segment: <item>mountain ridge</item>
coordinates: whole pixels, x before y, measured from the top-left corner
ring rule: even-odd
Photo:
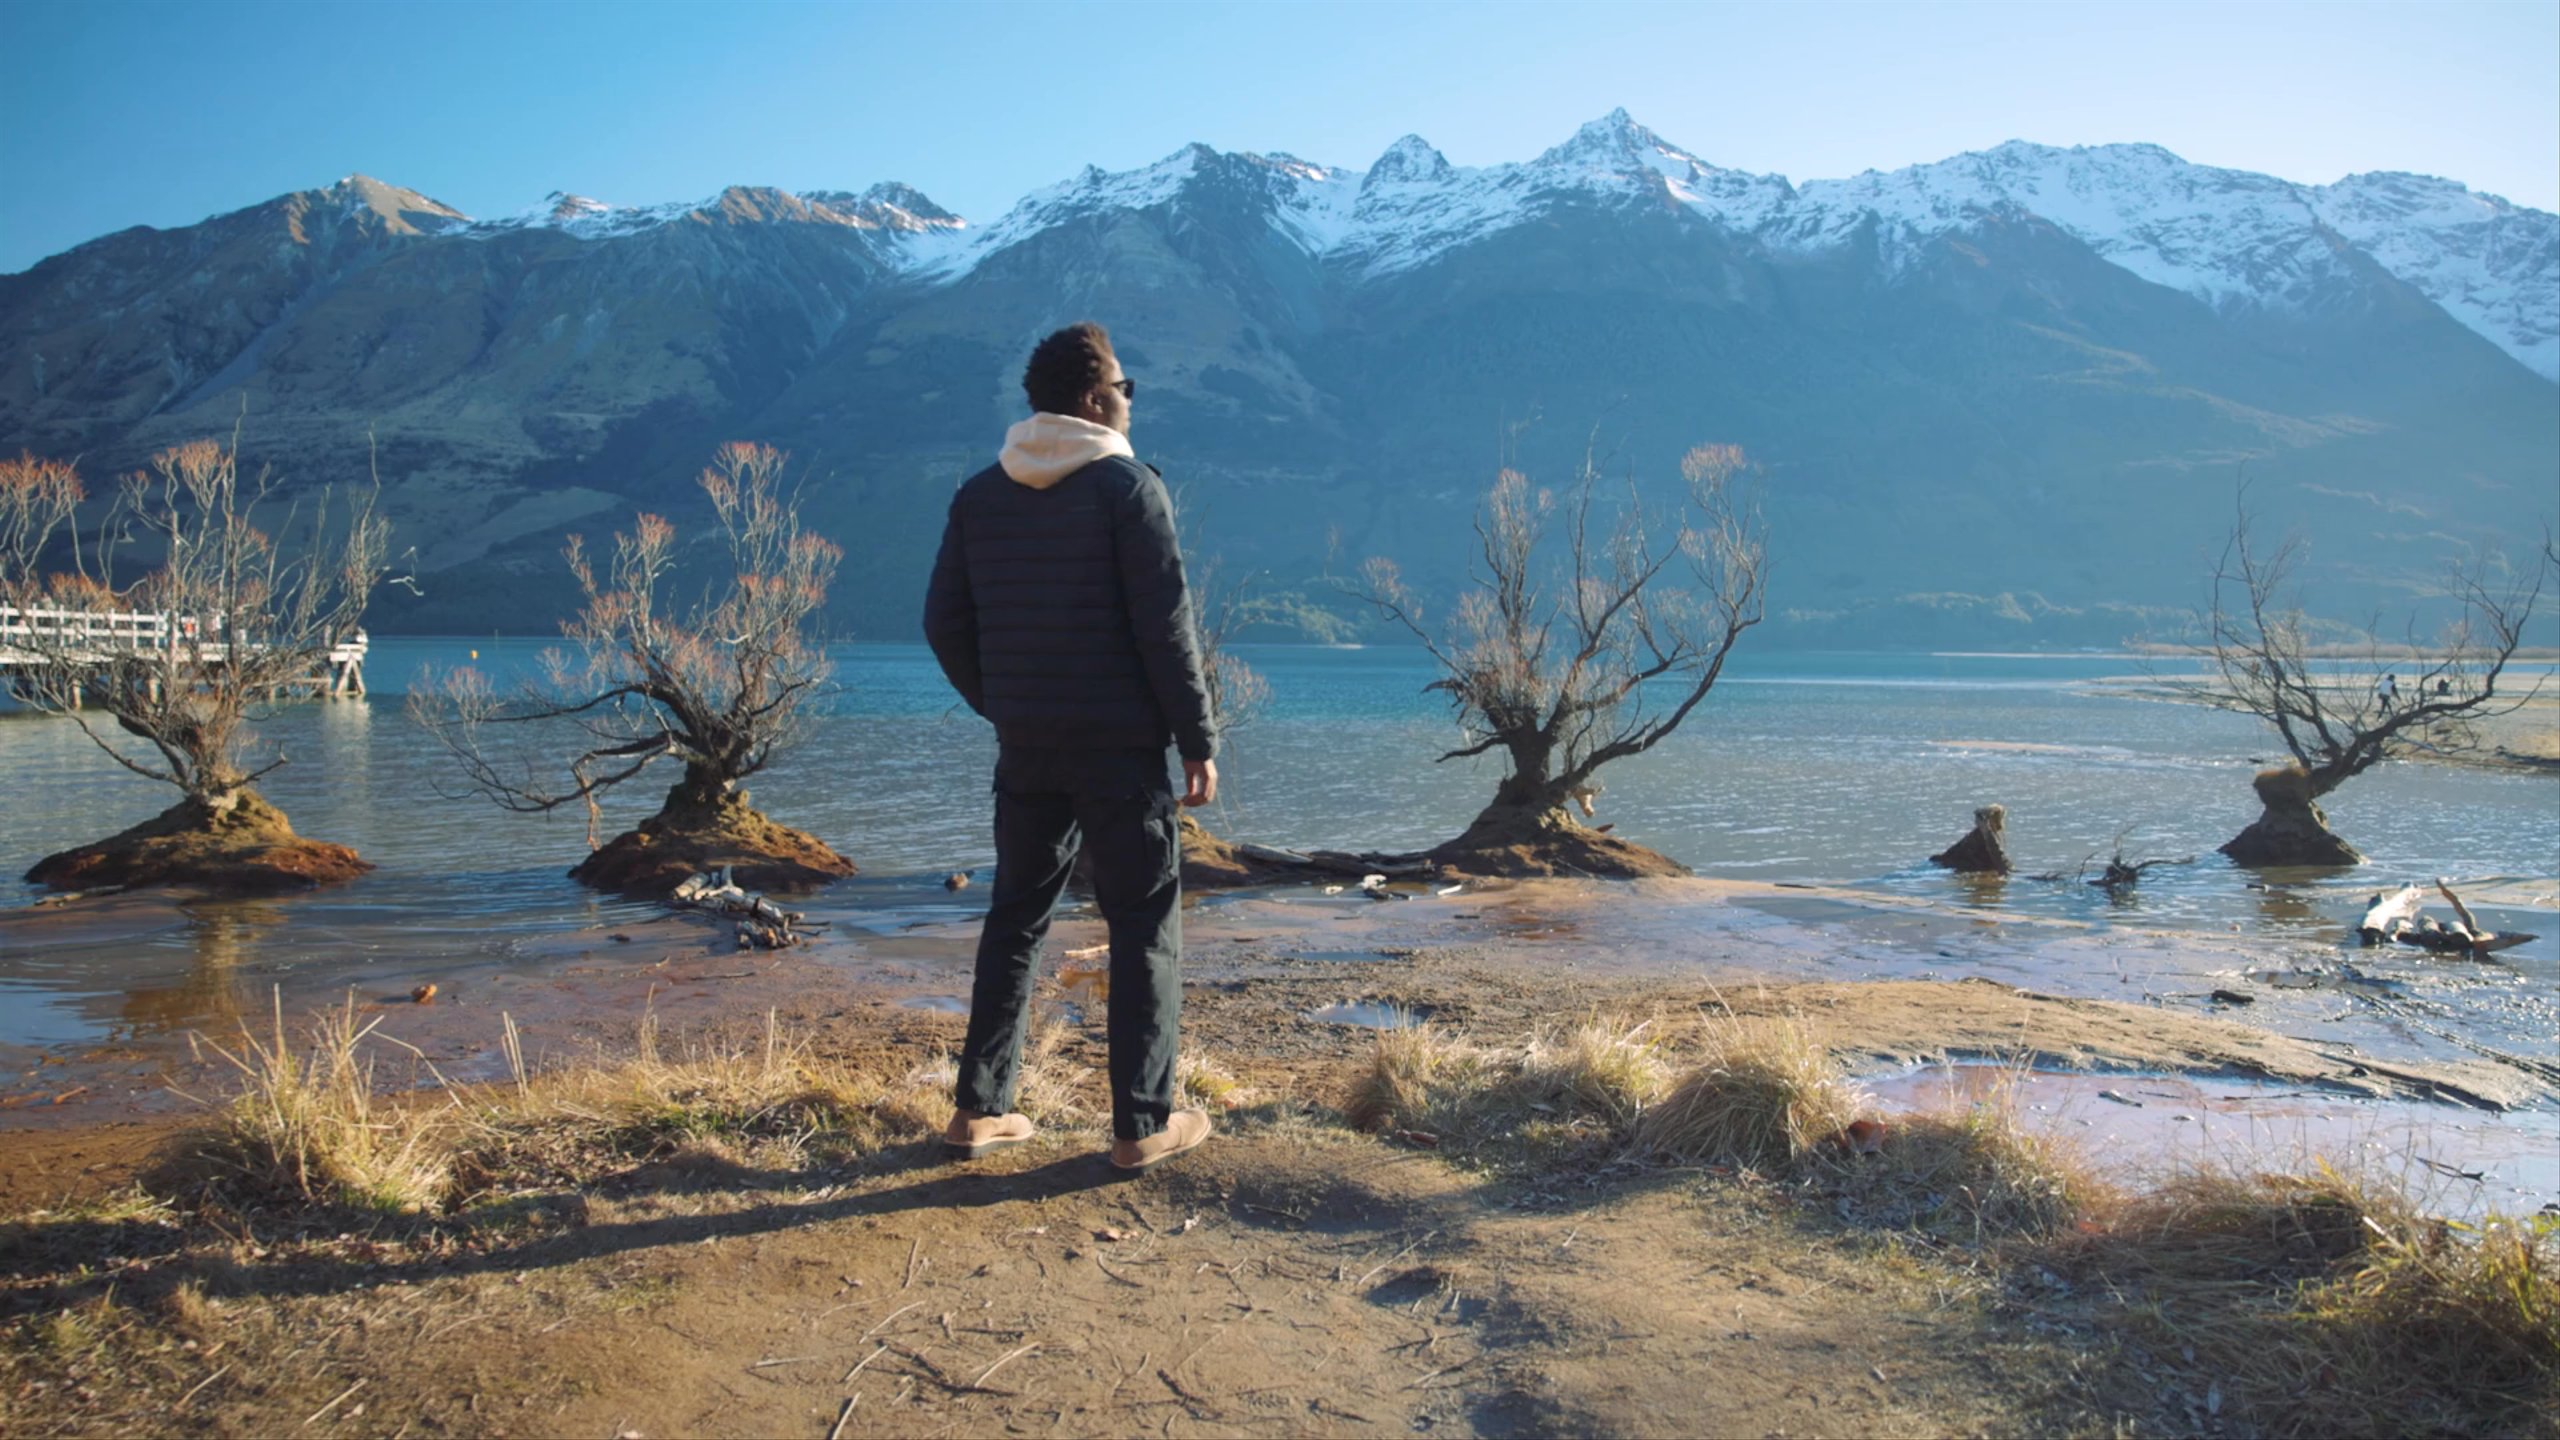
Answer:
[[[2020,140],[1894,170],[1801,181],[1716,166],[1665,140],[1618,108],[1529,161],[1457,168],[1419,135],[1402,136],[1365,170],[1325,165],[1281,153],[1221,152],[1195,141],[1152,164],[1114,173],[1095,166],[1025,196],[989,225],[975,227],[903,181],[880,181],[858,192],[735,185],[703,200],[620,207],[562,190],[518,215],[478,221],[425,196],[361,175],[208,218],[210,224],[314,195],[339,195],[378,214],[395,233],[488,235],[545,226],[586,239],[614,238],[708,214],[738,218],[742,206],[806,212],[774,216],[888,231],[907,241],[886,251],[905,273],[946,284],[995,253],[1083,210],[1145,208],[1170,202],[1207,167],[1266,171],[1277,227],[1316,256],[1342,258],[1366,277],[1419,264],[1507,225],[1556,192],[1623,196],[1645,187],[1722,225],[1794,254],[1840,247],[1870,221],[1887,228],[1889,258],[1973,223],[2003,204],[2054,222],[2139,277],[2214,304],[2280,304],[2330,258],[2318,245],[2321,230],[2343,239],[2541,376],[2560,384],[2560,217],[2470,189],[2459,181],[2407,172],[2359,172],[2322,186],[2188,161],[2155,144],[2138,142],[2062,147]]]
[[[82,456],[98,475],[247,417],[246,448],[297,484],[363,479],[374,435],[387,513],[420,554],[426,598],[390,596],[384,628],[472,630],[562,612],[561,540],[699,504],[690,482],[715,444],[753,437],[795,452],[814,523],[859,545],[838,622],[863,635],[905,635],[945,497],[1020,412],[1020,357],[1050,327],[1102,318],[1144,389],[1138,443],[1209,517],[1209,545],[1268,580],[1311,635],[1352,624],[1322,579],[1333,555],[1395,554],[1427,586],[1462,583],[1472,505],[1496,464],[1561,483],[1589,446],[1660,500],[1687,445],[1732,440],[1761,461],[1782,582],[1771,602],[1806,634],[2036,637],[2032,643],[2114,643],[2122,617],[2185,603],[2242,471],[2304,519],[2348,611],[2401,607],[2435,564],[2537,532],[2560,464],[2560,389],[2545,372],[2559,221],[2440,182],[2381,174],[2318,187],[2190,165],[2155,147],[2003,147],[1931,166],[1802,184],[1713,165],[1615,111],[1527,161],[1467,168],[1407,135],[1362,170],[1194,145],[1127,172],[1088,167],[975,226],[898,181],[832,191],[737,185],[699,201],[622,208],[561,190],[516,215],[482,219],[363,175],[168,231],[121,230],[0,280],[0,447]]]

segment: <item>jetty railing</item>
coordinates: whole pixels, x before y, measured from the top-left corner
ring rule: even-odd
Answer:
[[[97,664],[132,655],[153,653],[174,660],[182,646],[191,662],[212,665],[227,663],[231,641],[205,638],[221,631],[219,619],[208,625],[195,617],[153,612],[63,608],[22,608],[0,605],[0,677],[59,664]],[[316,658],[311,673],[283,684],[333,697],[364,695],[363,665],[369,651],[369,635],[360,627]]]

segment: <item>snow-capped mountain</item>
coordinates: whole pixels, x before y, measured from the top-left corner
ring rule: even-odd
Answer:
[[[1124,173],[1090,168],[973,225],[904,183],[808,191],[740,185],[695,202],[623,206],[563,190],[516,214],[484,219],[360,175],[178,229],[119,231],[0,280],[0,450],[76,455],[103,477],[176,440],[245,427],[257,459],[312,482],[362,476],[372,434],[390,511],[419,550],[429,596],[383,628],[534,626],[560,605],[559,541],[647,507],[681,515],[712,445],[757,437],[803,456],[813,519],[862,554],[843,579],[849,629],[904,636],[943,497],[1018,412],[1021,354],[1043,329],[1084,316],[1109,322],[1143,388],[1141,449],[1200,497],[1235,564],[1303,584],[1295,615],[1324,610],[1326,550],[1397,555],[1420,582],[1464,574],[1469,510],[1497,456],[1543,477],[1569,474],[1598,425],[1632,473],[1666,475],[1694,442],[1737,441],[1767,466],[1785,612],[1832,639],[2107,644],[2133,626],[2108,605],[2191,601],[2195,552],[2227,515],[2235,472],[2349,572],[2337,613],[2390,607],[2442,551],[2541,533],[2560,460],[2560,218],[2426,177],[2376,173],[2316,186],[2188,163],[2154,146],[2007,146],[1901,170],[1801,183],[1716,165],[1615,112],[1526,161],[1466,168],[1408,135],[1363,168],[1193,146]]]
[[[2403,281],[2546,379],[2560,381],[2560,218],[2431,177],[2372,173],[2320,187],[2191,163],[2151,144],[2061,148],[2018,142],[1909,169],[1803,183],[1718,167],[1658,137],[1620,109],[1530,162],[1458,169],[1418,135],[1401,138],[1366,171],[1312,164],[1290,156],[1222,155],[1196,144],[1152,166],[1116,175],[1096,169],[1030,197],[964,247],[931,256],[933,274],[947,279],[1044,229],[1080,215],[1172,204],[1204,172],[1263,173],[1274,226],[1315,257],[1344,262],[1369,278],[1416,267],[1564,204],[1599,202],[1677,207],[1779,253],[1814,254],[1851,246],[1872,232],[1889,275],[1929,243],[2004,215],[2045,220],[2134,275],[2214,305],[2300,306],[2352,269],[2351,250]]]
[[[1888,279],[1931,243],[2001,216],[2047,221],[2133,275],[2215,306],[2301,307],[2352,275],[2358,259],[2377,265],[2545,378],[2560,381],[2560,218],[2432,177],[2376,172],[2321,186],[2188,162],[2157,146],[2136,144],[2062,148],[2017,141],[1927,165],[1803,183],[1719,167],[1665,140],[1619,109],[1527,163],[1457,168],[1418,135],[1401,138],[1365,170],[1317,164],[1285,154],[1224,154],[1195,143],[1152,165],[1117,173],[1094,168],[1028,196],[992,225],[973,228],[911,187],[890,181],[858,192],[734,188],[703,202],[620,207],[560,191],[520,215],[469,224],[463,233],[482,237],[535,227],[601,240],[743,208],[888,234],[882,254],[897,271],[931,283],[953,282],[990,257],[1077,218],[1175,205],[1206,187],[1242,195],[1303,252],[1372,279],[1415,268],[1569,203],[1675,207],[1778,254],[1813,255],[1872,242]],[[340,187],[408,197],[409,211],[462,220],[457,212],[359,176]]]

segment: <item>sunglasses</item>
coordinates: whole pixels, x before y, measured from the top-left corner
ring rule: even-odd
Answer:
[[[1116,389],[1125,400],[1133,400],[1137,388],[1134,380],[1125,377],[1115,382],[1111,382],[1106,388]]]

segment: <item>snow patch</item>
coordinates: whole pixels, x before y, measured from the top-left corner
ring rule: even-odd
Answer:
[[[2396,277],[2545,378],[2560,381],[2560,218],[2428,176],[2370,173],[2319,187],[2189,162],[2153,144],[2053,147],[2020,141],[1894,171],[1803,183],[1717,166],[1639,125],[1621,108],[1528,162],[1459,168],[1417,134],[1401,137],[1363,171],[1278,154],[1224,154],[1194,143],[1152,164],[1116,174],[1094,167],[1025,197],[992,225],[974,228],[907,186],[886,182],[859,193],[818,191],[791,197],[812,218],[870,232],[885,261],[923,283],[951,283],[994,255],[1075,219],[1184,206],[1245,207],[1302,252],[1365,279],[1398,274],[1566,205],[1677,210],[1772,254],[1812,255],[1871,243],[1889,280],[1936,242],[1996,220],[2041,219],[2132,275],[2219,308],[2298,308],[2355,279],[2363,260]],[[536,227],[607,240],[722,207],[724,196],[698,204],[623,207],[558,193],[517,217],[471,224],[464,234],[489,235]],[[349,193],[389,187],[353,176],[340,184]]]

